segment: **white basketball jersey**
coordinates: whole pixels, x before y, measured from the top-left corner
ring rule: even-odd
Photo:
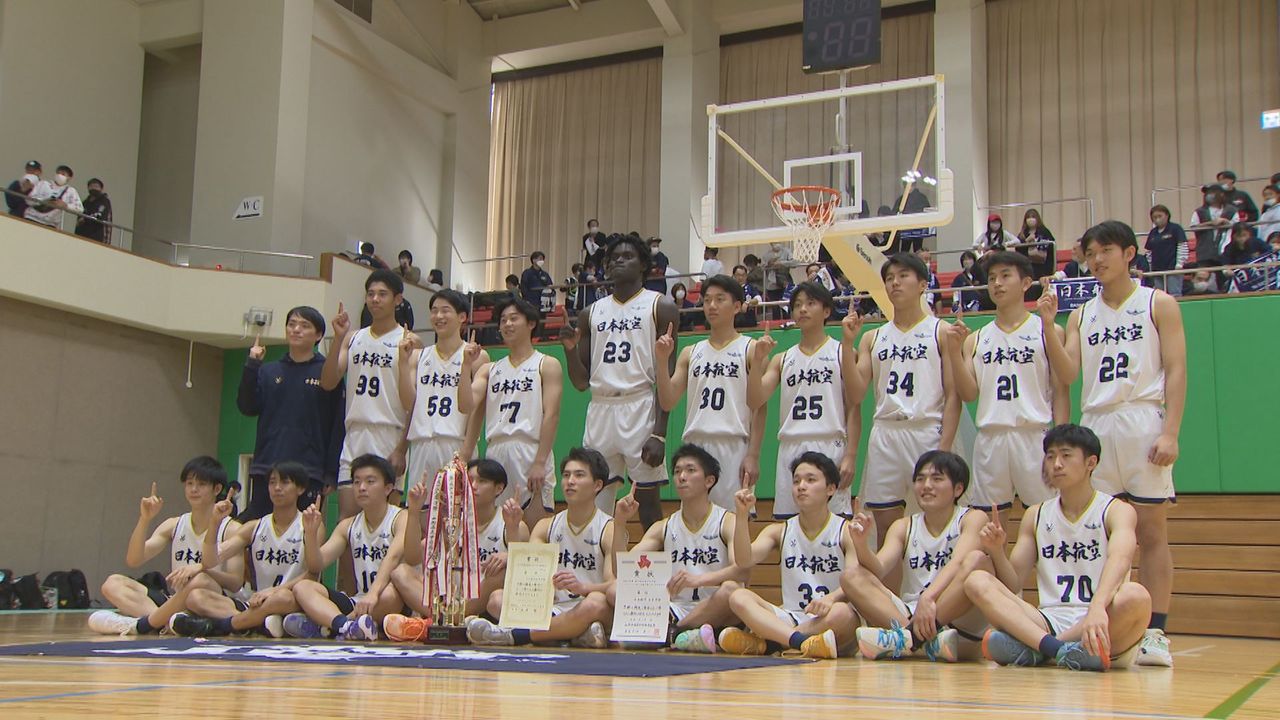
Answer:
[[[407,437],[410,442],[438,438],[448,438],[460,440],[465,436],[467,418],[457,409],[457,396],[463,353],[461,345],[449,358],[441,357],[437,346],[430,346],[421,352],[417,368],[415,387],[415,401]]]
[[[814,599],[826,595],[839,589],[841,575],[844,569],[844,551],[840,545],[845,531],[845,520],[833,514],[828,514],[826,526],[811,540],[801,528],[799,515],[785,521],[781,549],[782,609],[801,612]]]
[[[874,419],[887,421],[924,421],[941,422],[945,398],[942,359],[938,337],[940,321],[936,317],[929,316],[905,332],[890,321],[878,329],[871,350],[871,357],[876,404]]]
[[[272,515],[265,516],[259,521],[249,547],[254,573],[254,590],[262,590],[278,586],[303,574],[303,535],[302,516],[299,512],[292,522],[281,534],[277,534]]]
[[[540,366],[545,356],[536,350],[517,367],[512,365],[509,357],[502,358],[492,363],[489,373],[486,406],[486,437],[489,442],[512,439],[538,443],[543,413]]]
[[[402,508],[394,506],[388,506],[385,516],[375,529],[367,526],[363,510],[355,516],[348,532],[348,541],[354,564],[354,575],[357,593],[356,597],[363,597],[374,583],[383,560],[387,554],[393,538],[393,525]],[[388,568],[388,573],[394,568]]]
[[[1119,309],[1111,309],[1102,299],[1101,294],[1090,300],[1080,310],[1080,339],[1082,358],[1082,410],[1086,412],[1101,410],[1124,403],[1137,401],[1164,402],[1164,371],[1161,358],[1159,337],[1153,317],[1154,289],[1135,285],[1134,290]]]
[[[962,519],[969,508],[956,505],[950,519],[940,535],[934,536],[928,529],[922,512],[910,515],[903,562],[904,566],[900,596],[906,603],[914,603],[940,572],[953,558],[954,546],[960,536]]]
[[[495,511],[494,516],[486,526],[477,530],[477,545],[479,553],[479,558],[482,563],[494,555],[506,552],[507,548],[505,537],[505,522],[500,511]]]
[[[1006,333],[993,322],[978,330],[974,348],[973,364],[979,387],[976,422],[979,429],[995,428],[1044,427],[1052,424],[1052,383],[1044,336],[1045,329],[1040,315],[1030,314],[1015,331]]]
[[[171,572],[177,570],[186,565],[202,563],[202,549],[205,537],[205,533],[196,534],[191,523],[191,513],[187,512],[179,516],[171,541]],[[224,518],[217,530],[217,541],[219,545],[223,542],[229,518]]]
[[[823,345],[813,354],[806,353],[797,345],[784,352],[781,362],[780,393],[780,440],[803,440],[845,437],[847,433],[840,343],[829,336]]]
[[[405,331],[398,325],[395,329],[381,336],[374,337],[371,328],[362,328],[353,335],[348,346],[346,374],[346,421],[348,428],[354,424],[381,425],[403,428],[406,421],[406,412],[402,405],[397,388],[399,354],[398,345]]]
[[[685,440],[702,436],[747,438],[750,434],[751,412],[746,400],[747,353],[751,340],[744,336],[740,336],[722,349],[716,349],[709,340],[701,340],[692,347],[689,358],[686,421],[684,435]]]
[[[596,508],[593,518],[580,532],[575,532],[568,524],[568,511],[561,511],[554,516],[549,526],[548,537],[550,543],[560,545],[558,568],[572,571],[581,582],[591,584],[603,583],[604,577],[604,563],[608,561],[604,556],[601,539],[609,529],[612,518]],[[556,590],[554,602],[559,603],[580,599],[578,596],[563,590]]]
[[[664,548],[670,552],[673,571],[683,568],[691,574],[700,575],[720,570],[728,566],[729,550],[722,537],[722,529],[727,511],[712,504],[710,513],[699,528],[690,529],[686,524],[681,509],[667,519],[664,532]],[[686,588],[671,597],[671,602],[695,603],[709,596],[715,588]]]
[[[590,388],[592,393],[607,396],[624,396],[652,390],[656,380],[653,346],[656,338],[656,306],[661,294],[643,289],[626,302],[620,302],[613,296],[602,298],[589,307],[589,320],[593,333],[591,340]]]
[[[1095,492],[1089,506],[1075,523],[1068,521],[1061,509],[1061,497],[1054,497],[1040,505],[1035,534],[1038,556],[1036,560],[1036,573],[1040,607],[1087,607],[1100,583],[1107,555],[1108,539],[1104,521],[1105,514],[1114,498],[1101,492]]]

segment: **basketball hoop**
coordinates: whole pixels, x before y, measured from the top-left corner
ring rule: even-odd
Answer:
[[[793,243],[793,259],[802,262],[817,262],[820,247],[824,234],[834,224],[835,210],[841,199],[840,192],[831,187],[812,185],[782,187],[771,195],[771,203],[776,215],[789,229]]]

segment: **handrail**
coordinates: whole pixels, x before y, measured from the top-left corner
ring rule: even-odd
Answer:
[[[315,259],[312,255],[297,253],[290,253],[275,251],[267,251],[251,249],[246,249],[175,242],[168,243],[175,247],[231,252],[256,255],[310,260]]]
[[[1153,208],[1157,203],[1156,194],[1166,192],[1189,190],[1200,190],[1205,184],[1190,184],[1186,185],[1153,188],[1150,193],[1151,205]],[[1269,181],[1271,177],[1257,177],[1253,178],[1245,178],[1235,181],[1237,186],[1241,183],[1246,182]]]
[[[1088,211],[1088,226],[1094,225],[1094,200],[1090,197],[1079,197],[1075,198],[1069,198],[999,204],[988,206],[982,206],[977,209],[982,210],[991,210],[1003,208],[1015,209],[1022,207],[1027,207],[1062,204],[1077,202],[1086,202]]]

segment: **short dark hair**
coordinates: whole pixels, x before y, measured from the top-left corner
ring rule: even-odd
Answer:
[[[718,253],[719,249],[718,247],[712,247],[714,246],[705,248],[705,251],[710,253],[714,257],[718,257]]]
[[[413,260],[413,256],[411,252],[407,249],[399,252],[398,257],[400,259],[407,258],[412,264]]]
[[[179,482],[185,482],[188,477],[194,476],[197,480],[218,486],[224,490],[227,486],[228,477],[224,467],[218,460],[210,456],[203,455],[192,458],[184,466],[179,477]]]
[[[735,301],[740,303],[745,302],[745,293],[743,287],[732,277],[722,274],[717,274],[706,279],[702,284],[702,293],[704,297],[708,288],[718,288],[729,294]]]
[[[93,185],[95,184],[104,189],[105,189],[105,183],[100,179],[96,177],[89,179],[86,185]]]
[[[60,165],[56,168],[55,172],[60,173],[64,173],[70,176],[74,175],[72,168],[66,165]]]
[[[492,482],[499,485],[504,489],[508,486],[508,476],[506,471],[502,464],[495,460],[487,458],[478,458],[470,460],[467,464],[468,470],[474,469],[477,475],[480,479]]]
[[[429,271],[428,276],[429,281],[439,284],[443,284],[443,280],[444,280],[442,271],[439,269],[433,269]]]
[[[1100,441],[1094,431],[1087,427],[1071,423],[1065,423],[1055,426],[1047,431],[1043,439],[1042,446],[1043,451],[1047,454],[1051,447],[1062,446],[1081,449],[1087,459],[1090,455],[1100,460],[1102,448]]]
[[[929,270],[923,260],[913,253],[899,252],[890,256],[880,269],[881,281],[886,281],[893,267],[897,266],[912,271],[922,281],[928,281],[929,275]]]
[[[680,460],[687,457],[693,459],[699,466],[704,475],[715,477],[717,485],[720,478],[721,466],[718,460],[714,457],[703,447],[692,443],[685,443],[678,448],[672,457],[672,471]]]
[[[963,261],[967,258],[976,264],[978,259],[976,253],[971,250],[966,250],[961,253],[960,260],[963,266]]]
[[[986,260],[986,269],[989,274],[997,265],[1001,265],[1013,267],[1021,277],[1034,279],[1034,270],[1029,257],[1020,253],[1006,250],[1002,250],[991,254]]]
[[[431,299],[428,305],[428,310],[438,301],[442,301],[446,302],[450,305],[460,314],[469,314],[469,306],[467,298],[459,292],[448,288],[437,291]]]
[[[395,483],[395,473],[390,463],[384,458],[378,455],[370,453],[366,453],[357,457],[351,462],[350,469],[350,478],[354,479],[356,471],[367,468],[373,468],[379,472],[382,476],[385,484],[389,485]]]
[[[519,277],[514,274],[510,274],[506,276],[505,281],[506,284],[513,284],[518,285],[520,281]]]
[[[759,257],[754,254],[748,254],[743,257],[743,263],[747,265],[759,265],[761,261]]]
[[[652,253],[647,242],[643,241],[638,235],[618,235],[610,241],[605,255],[606,261],[613,256],[616,249],[622,245],[628,245],[632,247],[641,262],[645,272],[651,269],[653,264]]]
[[[788,308],[790,312],[794,312],[799,297],[802,293],[811,299],[816,300],[826,308],[834,311],[834,301],[831,292],[823,284],[812,281],[805,281],[796,285],[793,289]]]
[[[301,463],[293,461],[285,461],[274,464],[270,471],[281,478],[291,482],[300,489],[304,491],[308,490],[310,486],[310,477],[308,472],[306,466]]]
[[[953,486],[958,485],[962,488],[962,492],[968,488],[970,480],[970,468],[962,457],[954,453],[938,450],[930,450],[920,456],[915,464],[912,475],[913,478],[919,475],[929,465],[949,478]]]
[[[560,464],[561,475],[570,461],[578,462],[586,465],[592,478],[607,484],[610,478],[610,471],[608,463],[600,452],[591,448],[575,447],[570,449]]]
[[[798,467],[803,464],[809,464],[817,467],[824,476],[828,486],[838,486],[840,481],[839,471],[835,462],[825,454],[814,451],[806,451],[791,461],[789,468],[793,475]]]
[[[1149,217],[1154,215],[1156,212],[1160,212],[1164,213],[1168,217],[1172,218],[1172,214],[1168,207],[1162,204],[1157,204],[1152,207],[1149,212]]]
[[[364,254],[373,255],[375,251],[374,245],[371,243],[366,241],[360,243],[359,248],[360,248],[360,252]]]
[[[543,251],[534,251],[530,256],[530,262],[535,261],[540,258],[544,259],[547,257]]]
[[[1138,247],[1135,233],[1131,227],[1123,222],[1115,220],[1108,220],[1087,229],[1081,239],[1083,249],[1087,251],[1091,241],[1103,245],[1115,245],[1123,249],[1131,247],[1136,251]]]
[[[499,322],[506,309],[513,308],[528,321],[532,332],[536,332],[538,326],[539,316],[538,310],[522,298],[513,296],[502,299],[496,303],[493,312],[493,318],[495,322]]]
[[[289,310],[285,318],[286,326],[292,317],[297,316],[312,325],[320,335],[322,339],[325,334],[325,319],[318,309],[308,306],[298,306]]]
[[[591,218],[587,220],[587,224],[589,225],[592,223],[596,223],[598,226],[599,222],[597,218]]]
[[[1236,174],[1232,170],[1228,169],[1223,170],[1218,172],[1215,178],[1225,178],[1229,179],[1234,182],[1238,179]]]
[[[731,268],[731,273],[736,274],[740,268],[744,273],[748,272],[746,266],[742,264],[736,264]]]
[[[374,283],[382,283],[396,295],[402,295],[404,291],[404,283],[400,276],[388,269],[376,269],[371,272],[365,283],[366,293]]]

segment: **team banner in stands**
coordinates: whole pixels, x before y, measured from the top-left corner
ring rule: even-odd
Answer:
[[[1096,279],[1090,278],[1076,278],[1078,279],[1059,280],[1052,283],[1053,288],[1058,297],[1058,313],[1069,312],[1081,306],[1094,297],[1099,293],[1100,287]]]
[[[1259,268],[1260,269],[1243,268],[1233,271],[1233,279],[1234,287],[1237,292],[1256,292],[1280,289],[1280,268],[1275,267]],[[1249,264],[1272,262],[1280,258],[1280,253],[1272,252],[1252,260]]]
[[[671,577],[671,562],[668,554],[633,551],[617,553],[617,584],[615,616],[610,639],[616,642],[634,641],[664,643],[667,637],[670,597],[668,583]]]

